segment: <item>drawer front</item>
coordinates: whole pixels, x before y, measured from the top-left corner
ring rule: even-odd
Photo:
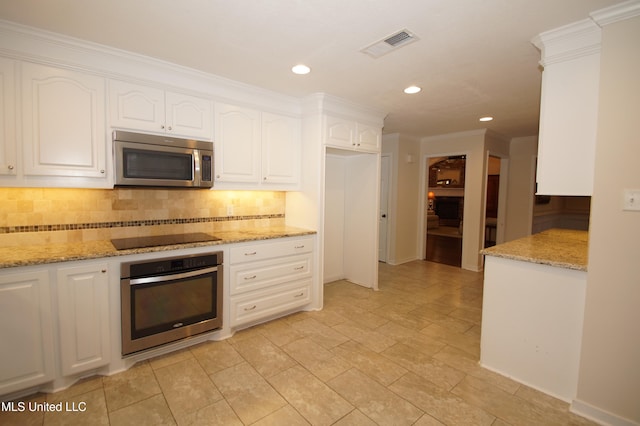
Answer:
[[[230,248],[230,264],[235,264],[262,260],[279,257],[306,253],[310,253],[313,249],[313,237],[294,239],[280,241],[259,243]]]
[[[277,259],[230,266],[230,294],[234,295],[296,280],[306,279],[311,277],[311,254],[299,256],[294,256]]]
[[[268,318],[295,308],[303,306],[310,302],[310,291],[312,279],[285,285],[278,289],[273,289],[267,292],[257,292],[242,296],[231,297],[230,310],[230,317],[231,327],[253,322]]]

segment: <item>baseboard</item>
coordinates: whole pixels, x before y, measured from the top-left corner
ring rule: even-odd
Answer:
[[[580,400],[573,400],[570,406],[570,411],[576,414],[603,425],[620,426],[638,426],[640,423],[624,418],[620,417],[617,415],[606,411]]]
[[[393,266],[401,265],[402,264],[411,262],[416,260],[420,260],[416,257],[409,257],[411,258],[399,259],[401,260],[393,259],[388,259],[386,263]]]

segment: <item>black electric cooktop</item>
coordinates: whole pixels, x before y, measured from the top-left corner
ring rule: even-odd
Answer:
[[[204,233],[188,233],[184,234],[180,234],[153,236],[116,239],[112,239],[111,242],[117,250],[122,250],[140,248],[162,246],[200,242],[220,241],[220,238]]]

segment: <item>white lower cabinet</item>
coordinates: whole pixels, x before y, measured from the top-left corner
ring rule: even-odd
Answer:
[[[244,325],[253,324],[273,318],[280,314],[291,312],[310,303],[313,278],[313,237],[304,237],[241,245],[230,249],[230,328],[237,328]]]
[[[231,298],[230,308],[231,326],[233,328],[244,324],[255,323],[268,319],[277,315],[305,305],[310,302],[310,295],[311,279],[281,285],[266,290]]]
[[[62,375],[66,376],[84,372],[108,364],[110,360],[110,337],[108,301],[109,297],[108,280],[108,269],[106,264],[99,263],[80,266],[59,268],[57,272],[58,320],[59,327],[61,364]]]
[[[106,262],[82,262],[73,264],[17,268],[7,271],[0,271],[0,348],[0,396],[9,395],[31,389],[37,389],[46,383],[45,389],[51,389],[51,384],[57,382],[70,384],[81,374],[109,364],[111,357],[111,343],[109,315],[109,291],[108,268]]]
[[[15,273],[0,276],[0,350],[0,396],[39,385],[53,380],[55,375],[53,334],[49,275],[47,269],[38,271]]]

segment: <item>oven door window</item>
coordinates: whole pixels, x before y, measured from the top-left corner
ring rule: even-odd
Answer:
[[[211,273],[184,280],[167,281],[155,284],[143,284],[131,286],[131,307],[132,339],[136,339],[174,329],[217,317],[216,301],[216,273]]]
[[[123,172],[124,178],[137,179],[147,179],[189,181],[193,181],[193,157],[191,153],[152,151],[128,148],[123,148]]]

